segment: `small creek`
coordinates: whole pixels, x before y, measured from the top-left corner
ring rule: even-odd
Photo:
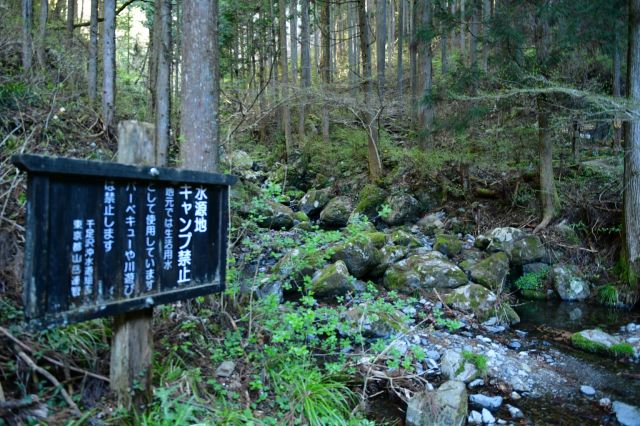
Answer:
[[[640,364],[623,363],[610,359],[576,350],[567,344],[566,340],[553,338],[561,333],[567,334],[590,328],[598,328],[611,333],[617,332],[624,324],[640,322],[640,311],[615,309],[594,305],[553,301],[526,301],[516,308],[521,318],[521,323],[515,329],[526,331],[528,335],[523,349],[534,350],[549,354],[555,361],[555,369],[573,385],[570,389],[560,388],[556,397],[525,398],[518,404],[532,424],[541,425],[562,423],[564,425],[617,424],[615,418],[598,405],[598,399],[605,397],[635,405],[640,403]],[[598,392],[594,398],[588,398],[580,394],[579,385],[590,385]]]

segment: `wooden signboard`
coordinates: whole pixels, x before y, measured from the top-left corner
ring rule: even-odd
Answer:
[[[135,166],[111,163],[27,155],[13,157],[14,164],[28,173],[27,222],[24,299],[26,316],[34,326],[47,327],[129,312],[224,290],[229,212],[228,198],[229,188],[236,180],[234,176],[177,169]]]

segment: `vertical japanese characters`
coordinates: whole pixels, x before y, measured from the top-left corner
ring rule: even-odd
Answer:
[[[127,202],[125,212],[126,244],[124,254],[125,261],[124,266],[123,294],[127,297],[131,296],[135,290],[136,274],[136,253],[135,249],[136,227],[136,207],[135,200],[136,186],[133,182],[126,185],[126,200]]]
[[[146,257],[145,258],[145,291],[152,291],[155,280],[155,265],[156,235],[156,215],[155,211],[157,198],[155,185],[151,184],[147,186],[146,195],[146,211],[145,244]]]
[[[70,288],[71,296],[74,298],[80,297],[81,293],[82,273],[82,267],[83,235],[83,225],[84,221],[81,219],[74,219],[73,222],[71,253],[71,277]]]
[[[175,192],[174,188],[170,187],[165,189],[164,212],[165,213],[164,226],[163,265],[163,269],[166,271],[173,269],[173,227],[174,229],[173,220],[174,206],[175,202],[174,198]]]
[[[193,196],[192,198],[193,191],[191,185],[184,185],[180,187],[179,198],[182,202],[180,205],[180,209],[178,243],[178,254],[177,258],[178,266],[178,275],[177,284],[183,284],[191,281],[191,269],[192,257],[191,242],[193,235],[192,229],[193,229]]]

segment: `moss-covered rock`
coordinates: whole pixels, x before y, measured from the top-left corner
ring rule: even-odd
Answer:
[[[391,226],[396,226],[417,221],[420,213],[420,204],[415,198],[407,194],[402,194],[398,195],[393,195],[388,197],[384,202],[389,206],[390,210],[385,216],[381,218],[385,223]]]
[[[366,232],[364,235],[371,240],[375,247],[379,249],[381,249],[385,246],[386,240],[386,236],[384,233],[375,231],[370,231],[372,232]]]
[[[348,222],[353,209],[351,201],[348,197],[342,196],[331,199],[324,209],[320,213],[320,224],[325,227],[330,228],[338,228],[346,226]]]
[[[344,296],[349,293],[356,292],[355,279],[349,275],[348,269],[344,262],[338,261],[329,265],[322,270],[317,272],[312,279],[310,289],[318,299],[331,299],[340,296]]]
[[[410,233],[402,229],[394,229],[388,236],[389,241],[394,245],[401,246],[405,246],[411,248],[415,248],[423,246],[419,239]]]
[[[444,377],[450,380],[458,380],[462,382],[468,383],[479,377],[480,373],[478,369],[471,360],[464,358],[461,352],[453,349],[449,349],[442,355],[441,370]]]
[[[377,249],[372,240],[367,234],[361,234],[353,237],[341,244],[335,247],[332,257],[332,261],[343,261],[351,274],[358,278],[364,277],[376,267],[381,262],[382,258],[380,251]]]
[[[325,188],[323,189],[311,189],[304,195],[300,201],[300,210],[306,214],[306,215],[316,217],[329,202],[331,198],[331,188]]]
[[[464,382],[450,380],[442,384],[437,391],[424,391],[416,394],[409,401],[407,407],[405,423],[408,426],[443,425],[454,426],[460,426],[464,424],[466,419],[468,407],[467,392]]]
[[[418,228],[426,235],[432,236],[444,229],[445,226],[443,220],[442,222],[443,215],[437,213],[433,213],[425,216],[420,219],[417,223]]]
[[[461,253],[462,249],[462,242],[455,236],[447,234],[440,234],[436,236],[434,245],[434,249],[450,257],[453,257]]]
[[[377,216],[379,208],[385,201],[388,195],[386,191],[378,186],[373,184],[368,184],[363,187],[358,196],[358,201],[355,208],[355,212],[367,215],[369,218],[373,218]]]
[[[258,222],[258,225],[262,227],[274,229],[290,229],[294,224],[294,211],[288,207],[274,201],[268,200],[259,209],[259,214],[261,218]]]
[[[571,342],[574,347],[586,351],[616,358],[621,357],[630,357],[634,355],[634,348],[629,344],[624,342],[619,338],[598,329],[585,330],[575,333],[571,337]]]
[[[519,266],[541,261],[547,257],[546,249],[538,236],[532,235],[528,235],[516,241],[515,241],[510,252],[511,256],[510,256],[512,264]]]
[[[504,227],[502,228],[496,228],[491,231],[488,236],[490,242],[486,249],[493,252],[504,251],[510,257],[515,243],[526,236],[527,234],[523,231],[521,229],[509,227]]]
[[[310,219],[309,218],[305,213],[301,211],[296,211],[298,212],[294,212],[293,217],[295,221],[302,222],[309,222]]]
[[[304,276],[312,277],[315,271],[323,267],[327,262],[327,254],[323,251],[306,252],[296,248],[286,254],[276,263],[272,269],[272,273],[277,275],[284,281],[289,281],[295,284],[302,283]]]
[[[590,293],[589,284],[581,278],[578,275],[574,267],[566,265],[557,265],[552,268],[551,275],[553,283],[555,289],[562,300],[570,301],[579,300],[584,300],[589,297]]]
[[[455,288],[466,284],[468,280],[466,274],[458,267],[449,261],[441,254],[437,252],[430,252],[422,254],[416,254],[390,266],[385,273],[383,281],[384,286],[390,290],[397,290],[403,292],[410,292],[421,289],[440,288]]]
[[[386,271],[390,266],[398,262],[403,259],[408,255],[409,251],[408,247],[398,246],[385,246],[380,249],[381,257],[380,264],[375,267],[371,272],[371,276],[376,277],[381,277]]]
[[[495,292],[500,293],[502,290],[509,272],[509,260],[507,256],[504,252],[498,252],[479,262],[469,270],[471,280]]]
[[[485,320],[491,317],[496,316],[504,322],[515,323],[519,322],[519,317],[511,307],[503,303],[499,303],[496,294],[485,287],[478,284],[471,283],[454,290],[445,297],[445,302],[450,306],[461,311],[473,313],[481,320]]]
[[[232,208],[243,216],[247,216],[252,212],[253,206],[252,201],[259,198],[261,194],[260,188],[256,185],[250,182],[242,180],[230,187],[230,200]]]

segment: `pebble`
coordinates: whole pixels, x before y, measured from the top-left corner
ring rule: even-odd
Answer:
[[[434,360],[430,358],[427,358],[426,361],[427,367],[430,369],[434,370],[439,368],[438,363]]]
[[[515,333],[522,337],[528,336],[526,335],[529,334],[525,331],[519,330],[515,330]]]
[[[488,409],[492,411],[499,409],[502,404],[503,400],[502,396],[496,396],[492,397],[481,394],[472,394],[470,398],[471,403],[484,409]]]
[[[582,385],[580,388],[580,392],[585,395],[591,397],[595,395],[596,394],[596,390],[592,387],[587,385]]]
[[[498,419],[497,422],[497,424],[506,425],[508,422],[507,421],[502,419]]]
[[[434,350],[430,350],[426,352],[426,354],[427,358],[437,361],[439,360],[441,356],[439,352]]]
[[[498,321],[498,318],[494,316],[482,323],[482,325],[487,326],[493,326],[497,325]]]
[[[610,399],[605,397],[606,398],[601,398],[598,403],[599,403],[599,406],[604,408],[609,409],[610,408],[612,403]]]
[[[491,343],[492,341],[493,340],[489,338],[481,335],[477,335],[476,338],[477,339],[485,343]]]
[[[224,361],[216,370],[216,376],[225,378],[231,376],[233,372],[235,369],[235,363],[232,361]]]
[[[484,380],[480,379],[476,379],[469,383],[468,386],[471,389],[473,389],[477,387],[484,386]]]
[[[507,404],[507,407],[510,414],[513,419],[517,419],[524,418],[524,415],[522,411],[518,408],[509,404]]]
[[[523,397],[517,392],[513,391],[512,393],[511,391],[510,398],[513,399],[514,401],[519,400]]]
[[[468,424],[479,425],[481,425],[483,421],[482,414],[474,410],[473,410],[469,413],[468,420]]]
[[[522,346],[522,344],[517,340],[511,340],[508,344],[507,346],[512,349],[515,350],[519,350]]]
[[[486,424],[491,424],[495,423],[495,419],[491,412],[485,408],[483,408],[482,413],[482,422]]]
[[[485,326],[485,329],[490,332],[493,333],[500,333],[506,330],[506,327],[499,325],[497,326]]]

